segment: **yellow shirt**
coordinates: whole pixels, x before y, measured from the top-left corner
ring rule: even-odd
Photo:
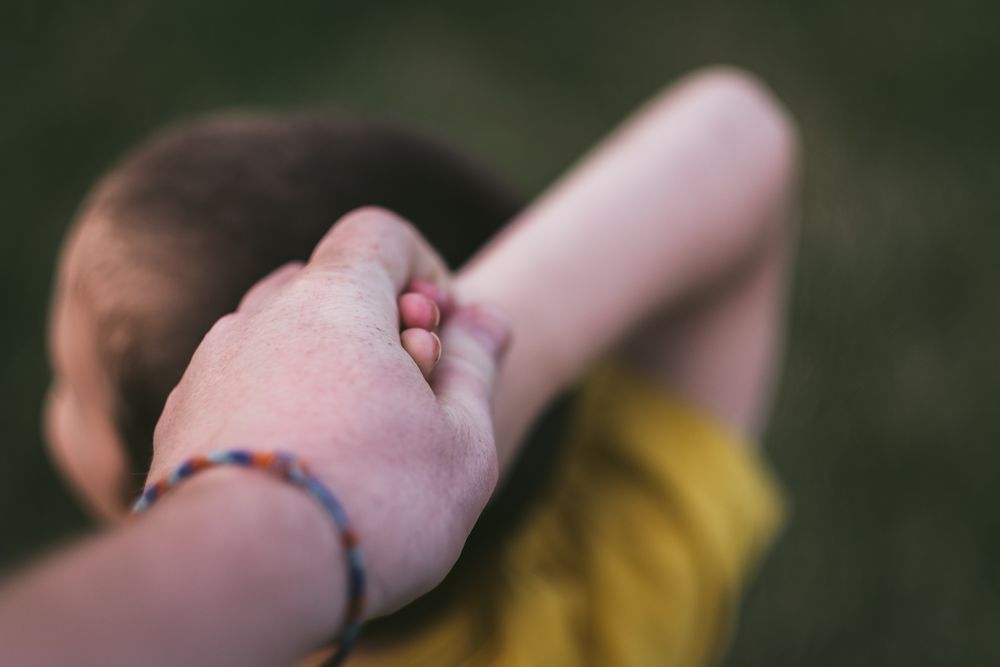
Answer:
[[[727,644],[739,591],[781,521],[780,501],[772,479],[754,451],[716,419],[682,399],[646,384],[624,371],[608,367],[594,374],[585,384],[565,458],[539,506],[504,545],[493,578],[463,590],[458,601],[429,630],[405,644],[351,659],[350,665],[405,665],[446,667],[544,667],[570,665],[695,667],[716,662]]]

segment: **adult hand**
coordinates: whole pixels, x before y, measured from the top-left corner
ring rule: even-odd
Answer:
[[[400,342],[398,296],[414,278],[446,288],[447,272],[442,262],[407,222],[382,209],[364,208],[343,217],[323,239],[306,265],[281,268],[249,291],[237,311],[222,318],[203,339],[182,379],[169,398],[156,431],[151,479],[156,479],[192,455],[236,447],[257,450],[283,449],[298,454],[339,497],[359,536],[369,578],[366,617],[387,613],[434,587],[450,569],[497,482],[497,461],[489,404],[498,363],[509,336],[507,322],[490,309],[475,307],[456,308],[441,328],[443,355],[429,383]]]

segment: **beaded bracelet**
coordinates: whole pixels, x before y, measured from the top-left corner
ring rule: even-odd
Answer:
[[[344,661],[360,635],[364,600],[365,576],[361,552],[354,532],[343,509],[332,492],[307,470],[304,464],[292,454],[284,452],[255,452],[244,450],[226,450],[203,456],[192,457],[153,484],[147,487],[133,506],[132,511],[137,514],[145,511],[167,492],[202,470],[225,465],[232,465],[262,470],[280,478],[306,491],[316,498],[330,515],[340,535],[341,543],[345,551],[348,574],[348,603],[343,626],[336,640],[337,648],[328,665],[339,665]]]

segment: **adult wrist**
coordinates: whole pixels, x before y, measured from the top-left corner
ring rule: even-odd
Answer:
[[[347,601],[346,556],[335,527],[319,503],[303,490],[256,470],[227,468],[205,470],[178,487],[156,508],[167,520],[188,522],[186,539],[201,545],[208,567],[218,569],[219,577],[226,580],[225,593],[254,608],[251,614],[258,628],[256,639],[279,646],[293,659],[333,639],[344,620]],[[178,571],[174,575],[182,582],[185,573]]]
[[[323,511],[303,491],[251,470],[208,470],[171,494],[139,520],[86,542],[15,580],[0,600],[0,652],[4,664],[184,664],[236,665],[293,663],[334,636],[345,614],[344,560],[338,539]]]

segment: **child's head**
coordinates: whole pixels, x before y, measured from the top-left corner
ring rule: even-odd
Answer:
[[[336,114],[278,116],[226,116],[169,129],[128,156],[100,181],[85,203],[63,250],[53,302],[50,335],[54,376],[46,411],[46,427],[54,458],[90,507],[106,517],[118,514],[141,485],[150,459],[153,431],[161,409],[202,337],[218,318],[234,309],[245,291],[261,277],[290,260],[305,260],[316,243],[338,217],[361,205],[381,205],[413,221],[453,266],[462,263],[516,212],[521,202],[480,166],[435,143],[396,128]]]

